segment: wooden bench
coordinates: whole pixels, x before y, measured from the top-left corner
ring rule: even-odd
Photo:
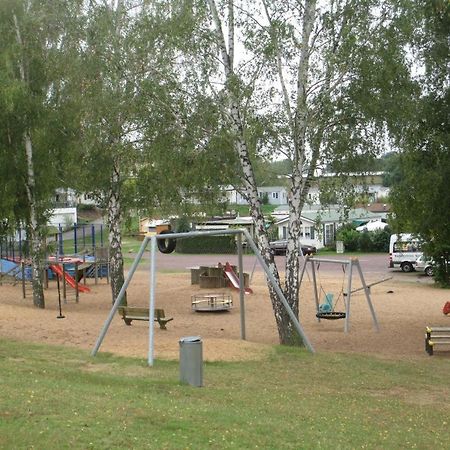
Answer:
[[[426,327],[425,344],[425,350],[430,356],[433,355],[434,347],[438,345],[450,345],[450,327]]]
[[[133,320],[140,320],[149,321],[149,308],[137,307],[122,307],[124,306],[118,308],[118,312],[126,324],[130,326]],[[166,318],[165,315],[164,309],[158,309],[154,308],[154,321],[158,322],[160,326],[160,329],[167,329],[165,324],[174,319],[172,318]]]

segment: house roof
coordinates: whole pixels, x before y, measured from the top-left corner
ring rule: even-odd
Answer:
[[[250,225],[253,223],[252,218],[248,216],[243,216],[245,217],[239,217],[227,219],[211,220],[199,221],[198,220],[197,225]]]
[[[371,212],[381,212],[385,213],[390,212],[390,205],[385,203],[371,203],[373,204],[368,205],[366,209]]]
[[[318,221],[322,223],[351,222],[360,223],[379,218],[383,215],[370,212],[363,208],[356,208],[349,211],[345,214],[341,211],[336,209],[322,210],[306,210],[302,211],[301,218],[302,222],[316,223]],[[285,217],[279,220],[276,224],[281,224],[289,220],[288,214]]]

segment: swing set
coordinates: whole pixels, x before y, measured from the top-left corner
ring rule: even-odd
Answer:
[[[370,285],[367,285],[358,259],[354,258],[347,260],[339,260],[319,258],[306,256],[302,271],[300,277],[300,288],[308,263],[311,267],[314,296],[316,307],[316,317],[319,323],[322,320],[335,320],[344,319],[344,330],[347,334],[349,330],[349,326],[351,299],[351,294],[359,290],[364,290],[365,295],[373,321],[374,328],[379,332],[379,327],[375,312],[372,303],[370,293]],[[342,284],[339,293],[336,297],[333,293],[326,293],[319,278],[319,272],[321,263],[340,264],[342,267],[343,275]],[[358,272],[362,287],[352,291],[353,268]],[[339,310],[337,306],[342,299],[343,309]],[[318,297],[324,293],[324,299],[321,304]],[[344,289],[346,279],[347,281],[347,286],[345,290]]]

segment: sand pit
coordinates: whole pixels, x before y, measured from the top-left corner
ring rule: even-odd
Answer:
[[[372,300],[380,326],[380,333],[374,330],[365,296],[360,292],[352,296],[350,333],[344,334],[344,320],[316,322],[312,286],[307,279],[302,286],[300,306],[302,326],[317,352],[352,352],[399,359],[427,358],[424,349],[424,330],[427,325],[450,326],[450,318],[442,314],[443,304],[450,299],[449,291],[436,288],[428,284],[400,281],[394,279],[372,287]],[[161,330],[155,323],[155,358],[178,359],[179,339],[184,336],[200,335],[203,340],[204,360],[228,360],[259,359],[273,350],[271,345],[279,343],[266,283],[262,273],[255,273],[251,286],[255,294],[245,296],[247,341],[240,341],[239,292],[228,289],[216,290],[233,295],[234,305],[231,311],[217,313],[191,312],[191,296],[203,291],[190,283],[190,272],[183,273],[157,273],[156,306],[165,310],[167,316],[175,317],[167,326],[167,330]],[[62,305],[65,319],[57,319],[58,307],[56,283],[51,283],[46,293],[46,310],[33,307],[31,296],[23,300],[20,286],[0,285],[0,337],[26,341],[70,346],[91,350],[108,315],[111,305],[110,287],[104,283],[96,285],[91,280],[91,293],[81,294],[79,304],[72,298]],[[112,323],[100,351],[146,358],[148,350],[148,322],[135,322],[127,327],[118,315]],[[138,270],[128,289],[128,305],[133,306],[147,306],[149,295],[148,271]],[[321,280],[328,292],[340,293],[342,278],[331,274]],[[437,353],[433,357],[449,357],[449,352]],[[368,283],[376,280],[366,276]],[[337,306],[343,308],[342,298]]]

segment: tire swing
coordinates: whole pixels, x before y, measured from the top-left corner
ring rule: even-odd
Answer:
[[[346,313],[341,311],[336,311],[335,308],[338,302],[343,295],[343,287],[345,279],[345,268],[343,264],[342,268],[343,272],[343,279],[341,289],[337,298],[335,302],[333,293],[325,293],[321,283],[320,284],[320,291],[324,293],[324,303],[319,305],[319,310],[316,314],[317,319],[332,320],[346,319]],[[317,273],[319,273],[320,262],[317,267]]]
[[[158,239],[157,241],[157,245],[160,252],[164,254],[169,254],[173,252],[175,250],[176,246],[176,239],[171,238],[167,237],[169,238],[163,239]],[[159,233],[160,235],[165,234],[173,234],[173,232],[169,230],[164,230]]]

